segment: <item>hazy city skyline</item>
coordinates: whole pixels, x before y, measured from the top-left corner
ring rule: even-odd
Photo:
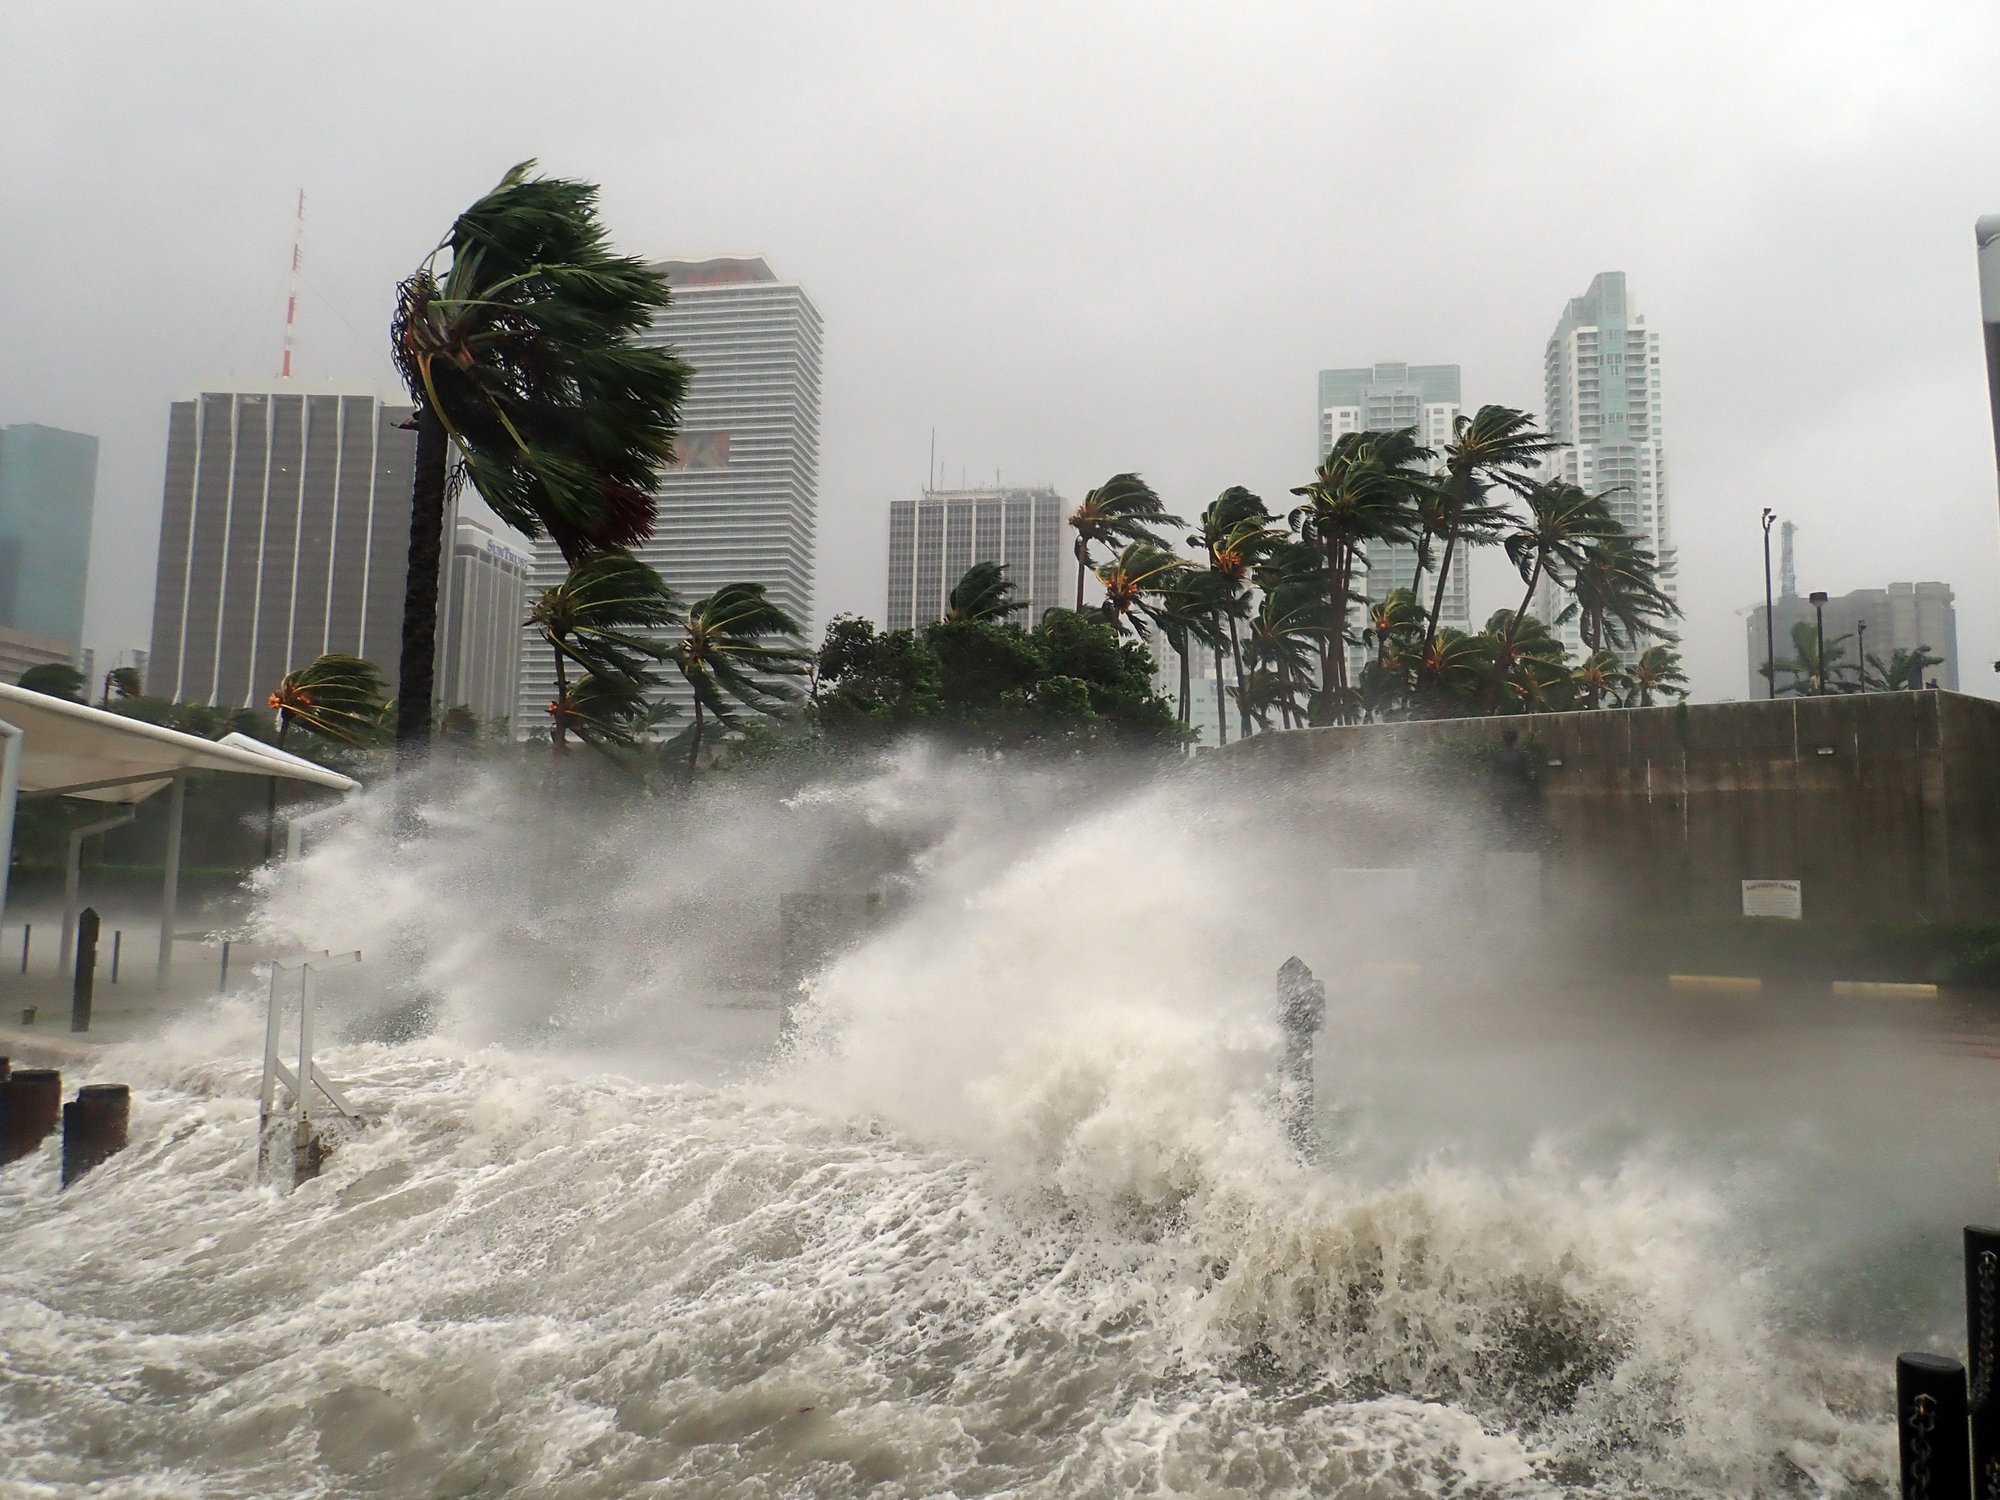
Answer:
[[[103,442],[86,642],[105,657],[146,641],[169,402],[200,389],[270,380],[279,360],[295,193],[308,194],[297,365],[304,378],[396,387],[385,349],[393,288],[470,200],[519,158],[600,182],[615,244],[645,258],[762,254],[811,291],[827,326],[816,617],[882,609],[888,501],[921,489],[933,427],[943,474],[1051,483],[1067,496],[1136,468],[1184,515],[1236,482],[1280,505],[1310,473],[1304,382],[1339,357],[1458,362],[1467,410],[1492,400],[1540,411],[1543,342],[1567,300],[1601,270],[1624,270],[1663,337],[1687,654],[1700,697],[1741,693],[1743,610],[1762,597],[1758,510],[1770,504],[1813,536],[1811,587],[1838,593],[1890,577],[1943,579],[1957,588],[1966,661],[2000,657],[2000,609],[1981,583],[2000,555],[1971,224],[2000,203],[2000,16],[1962,5],[1587,8],[1466,6],[1446,29],[1415,13],[1315,7],[1088,7],[1061,13],[774,7],[748,26],[736,11],[599,5],[587,17],[495,5],[442,72],[402,42],[409,8],[356,4],[308,15],[219,3],[193,11],[87,4],[8,13],[8,54],[35,60],[0,96],[9,259],[0,305],[16,355],[0,373],[0,418],[97,434]],[[1475,617],[1510,600],[1504,562],[1484,556],[1473,577]],[[1392,151],[1408,190],[1357,164]],[[1994,693],[1993,674],[1967,671],[1966,690]]]

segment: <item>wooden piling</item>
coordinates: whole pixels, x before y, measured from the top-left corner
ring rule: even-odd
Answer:
[[[94,907],[87,907],[79,914],[73,967],[71,1032],[86,1032],[90,1025],[94,992],[96,953],[100,932],[100,916]]]
[[[1966,1370],[1958,1361],[1928,1353],[1904,1353],[1896,1361],[1897,1423],[1902,1493],[1906,1500],[1965,1500],[1971,1491],[1967,1416]]]
[[[61,1179],[65,1188],[125,1147],[129,1139],[130,1087],[121,1083],[82,1086],[76,1099],[62,1107],[63,1133]]]
[[[61,1104],[61,1077],[59,1071],[48,1069],[23,1069],[12,1072],[0,1097],[0,1167],[22,1159],[36,1152],[58,1123]]]

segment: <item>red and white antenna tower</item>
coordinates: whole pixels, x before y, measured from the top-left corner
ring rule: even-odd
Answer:
[[[298,193],[294,241],[292,252],[280,379],[292,379],[297,304],[299,295],[304,221],[305,195],[302,188]]]

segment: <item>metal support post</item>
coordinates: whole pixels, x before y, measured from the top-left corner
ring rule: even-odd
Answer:
[[[0,917],[4,917],[8,893],[8,880],[12,862],[21,755],[23,748],[23,732],[14,725],[0,720],[0,739],[4,739],[4,748],[0,748]]]
[[[1970,1434],[1974,1500],[2000,1500],[2000,1397],[1995,1393],[1996,1363],[2000,1361],[2000,1228],[1968,1225],[1964,1232]]]
[[[164,989],[170,975],[177,922],[178,892],[182,846],[182,836],[185,800],[185,776],[178,773],[171,778],[162,895],[162,907],[156,984]]]
[[[1316,1123],[1314,1039],[1324,1020],[1327,988],[1297,956],[1292,956],[1278,970],[1277,993],[1278,1018],[1286,1043],[1279,1076],[1279,1111],[1288,1135],[1307,1162],[1316,1156]]]
[[[85,908],[78,923],[72,992],[71,1032],[87,1032],[90,1026],[96,964],[96,952],[101,922],[95,908]]]
[[[73,948],[80,895],[80,874],[83,842],[88,838],[132,822],[137,814],[135,809],[125,808],[116,816],[71,830],[68,836],[65,870],[65,882],[61,932],[58,949],[58,974],[65,975],[71,973],[70,958]]]
[[[122,930],[114,930],[113,939],[111,964],[109,978],[110,984],[118,984],[122,941]]]
[[[1970,1473],[1967,1421],[1967,1393],[1965,1369],[1958,1361],[1929,1353],[1904,1353],[1896,1361],[1897,1422],[1902,1494],[1909,1500],[1964,1500],[1969,1494]]]
[[[322,968],[360,962],[359,951],[336,955],[322,953],[270,964],[263,1070],[259,1094],[258,1174],[261,1181],[269,1174],[272,1141],[278,1121],[277,1086],[283,1082],[292,1092],[294,1118],[291,1139],[294,1185],[316,1175],[326,1151],[311,1123],[313,1091],[317,1090],[345,1120],[358,1123],[359,1117],[339,1089],[314,1065],[313,976]],[[300,1028],[297,1070],[287,1066],[280,1056],[282,990],[281,975],[297,970],[300,975]]]

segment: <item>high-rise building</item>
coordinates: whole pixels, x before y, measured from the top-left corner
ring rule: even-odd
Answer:
[[[1611,491],[1607,502],[1615,518],[1655,554],[1659,567],[1658,584],[1670,599],[1677,596],[1677,550],[1672,540],[1663,444],[1661,367],[1659,335],[1630,310],[1624,273],[1604,272],[1595,277],[1585,295],[1569,300],[1545,348],[1545,430],[1563,446],[1550,456],[1549,473],[1593,493]],[[1540,589],[1535,612],[1554,623],[1571,597],[1557,579]],[[1573,620],[1557,628],[1573,652],[1583,650],[1578,623]],[[1635,658],[1643,642],[1622,654]]]
[[[43,659],[73,661],[81,648],[99,443],[97,437],[25,422],[0,429],[0,629]]]
[[[489,528],[473,520],[458,520],[439,618],[438,703],[442,708],[468,707],[482,725],[498,724],[512,731],[518,708],[520,662],[524,636],[527,579],[533,561],[529,555],[501,541]]]
[[[1460,366],[1380,362],[1368,367],[1320,371],[1318,378],[1318,454],[1323,459],[1344,433],[1414,428],[1419,442],[1437,451],[1451,439],[1454,421],[1461,411]],[[1371,542],[1366,546],[1366,594],[1378,601],[1397,589],[1418,589],[1416,549],[1412,545]],[[1440,623],[1464,629],[1469,619],[1469,570],[1462,556],[1455,560],[1440,611]],[[1427,609],[1437,576],[1431,571],[1420,601]]]
[[[1064,590],[1066,504],[1052,489],[977,489],[925,490],[918,499],[890,503],[887,629],[909,629],[942,618],[951,589],[975,562],[1002,563],[1026,608],[1011,619],[1031,629],[1047,609],[1067,606]]]
[[[762,583],[770,598],[798,620],[810,639],[813,607],[821,373],[821,316],[801,286],[781,280],[761,257],[662,262],[659,267],[673,288],[673,304],[658,317],[645,341],[673,348],[692,368],[675,467],[661,479],[656,533],[635,551],[687,602],[732,582]],[[553,664],[547,644],[531,640],[524,650],[521,684],[522,724],[540,726],[553,693]],[[566,572],[559,552],[545,541],[536,547],[531,587],[557,583]],[[671,672],[661,696],[684,711],[692,699]]]
[[[1921,682],[1956,692],[1959,681],[1954,593],[1947,583],[1932,582],[1893,582],[1885,588],[1863,589],[1828,597],[1817,613],[1810,599],[1787,590],[1774,600],[1775,640],[1766,638],[1764,605],[1758,604],[1748,613],[1747,632],[1749,697],[1762,698],[1770,692],[1765,674],[1767,653],[1774,645],[1777,661],[1798,660],[1795,633],[1816,649],[1818,619],[1823,616],[1829,659],[1827,676],[1830,687],[1854,686],[1865,653],[1871,687],[1878,677],[1875,662],[1887,670],[1899,650],[1913,654],[1920,649],[1942,661],[1922,670]],[[1793,685],[1796,675],[1779,667],[1776,684],[1781,694]]]
[[[368,657],[393,683],[399,664],[414,452],[409,406],[387,405],[374,392],[287,383],[278,388],[206,392],[171,404],[147,690],[153,695],[226,706],[259,705],[283,673],[328,651]]]

